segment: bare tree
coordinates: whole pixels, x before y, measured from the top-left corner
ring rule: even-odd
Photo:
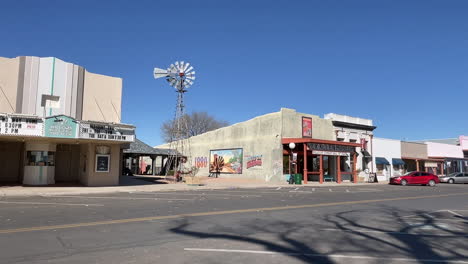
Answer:
[[[187,114],[182,117],[180,123],[184,124],[183,127],[187,127],[187,131],[182,131],[182,133],[188,137],[194,136],[229,125],[226,121],[222,120],[218,120],[214,117],[210,115],[206,112],[192,112],[191,114]],[[173,138],[177,131],[175,125],[177,122],[173,120],[166,120],[161,126],[161,136],[165,142],[172,142]]]

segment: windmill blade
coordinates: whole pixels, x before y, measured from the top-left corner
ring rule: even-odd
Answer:
[[[190,71],[191,70],[188,70],[190,65],[191,64],[187,62],[185,65],[184,69],[183,69],[185,73],[186,71],[186,73]],[[194,68],[192,67],[191,67],[192,69]]]
[[[183,70],[185,66],[184,64],[186,63],[183,61],[181,61],[179,65],[179,71],[181,72],[185,71]]]
[[[194,69],[191,65],[190,67],[188,67],[185,71],[187,74]],[[189,65],[189,64],[188,63],[188,65]]]
[[[165,77],[168,75],[168,71],[163,69],[158,68],[154,68],[154,78],[156,79],[160,78]]]
[[[185,82],[187,84],[190,86],[193,85],[193,81],[186,79]]]

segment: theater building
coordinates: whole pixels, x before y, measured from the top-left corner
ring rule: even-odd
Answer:
[[[135,127],[121,122],[122,79],[88,72],[83,67],[51,57],[50,58],[29,57],[0,58],[0,184],[48,185],[58,183],[79,183],[89,186],[118,185],[121,172],[121,164],[122,150],[134,141]]]
[[[189,138],[183,145],[190,145],[190,151],[184,151],[183,155],[188,157],[187,162],[178,170],[195,171],[197,176],[204,176],[208,175],[229,178],[249,179],[270,182],[278,182],[285,181],[290,174],[300,174],[304,183],[312,181],[319,182],[330,181],[339,183],[344,181],[357,182],[356,160],[357,156],[356,149],[362,145],[358,143],[337,141],[333,122],[329,119],[323,119],[318,116],[304,113],[299,113],[292,109],[283,108],[279,111],[256,117],[250,120],[232,125]],[[168,143],[157,148],[169,148]]]

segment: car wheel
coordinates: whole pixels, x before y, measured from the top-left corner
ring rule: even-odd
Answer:
[[[428,185],[433,187],[433,186],[437,185],[436,184],[434,180],[430,180],[428,183]]]
[[[407,185],[407,181],[406,180],[402,180],[401,183],[402,186],[406,186]]]
[[[449,178],[448,183],[452,184],[455,183],[454,179],[450,179]]]

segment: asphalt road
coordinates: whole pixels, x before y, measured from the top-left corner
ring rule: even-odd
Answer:
[[[436,187],[368,185],[325,187],[300,186],[276,188],[213,190],[68,196],[41,197],[4,197],[0,199],[0,263],[224,263],[464,263],[468,263],[468,185],[447,185],[441,184]]]

